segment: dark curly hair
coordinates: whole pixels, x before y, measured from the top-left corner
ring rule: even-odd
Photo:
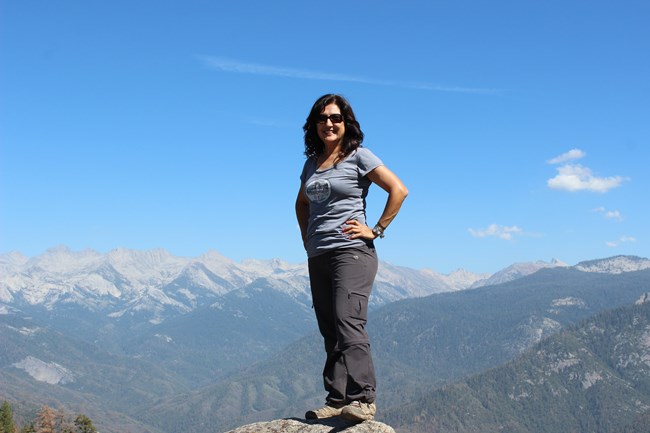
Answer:
[[[315,102],[303,127],[304,135],[305,149],[304,153],[307,158],[314,156],[320,156],[324,151],[324,145],[317,133],[317,117],[322,113],[326,106],[333,103],[338,106],[344,119],[345,129],[340,157],[343,158],[361,146],[364,136],[359,124],[349,103],[343,96],[335,94],[327,94],[322,96]]]

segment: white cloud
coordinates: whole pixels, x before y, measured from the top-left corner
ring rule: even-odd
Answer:
[[[512,240],[514,235],[519,235],[523,234],[523,230],[516,226],[512,226],[508,227],[495,224],[491,224],[491,225],[484,229],[480,229],[476,230],[471,228],[468,230],[472,236],[480,238],[489,237],[496,237],[500,239],[507,240]]]
[[[551,159],[546,162],[549,164],[557,164],[572,160],[579,159],[583,158],[587,154],[585,152],[579,149],[572,149],[572,150]]]
[[[622,236],[616,241],[608,241],[606,242],[606,246],[611,247],[616,247],[620,245],[622,243],[633,242],[631,243],[636,242],[636,238],[635,238],[631,236]]]
[[[595,212],[603,214],[604,218],[617,221],[623,221],[623,217],[619,210],[608,210],[604,207],[600,206],[592,210]]]
[[[367,84],[406,88],[444,92],[474,93],[481,94],[497,94],[502,91],[498,89],[480,88],[472,88],[453,86],[443,86],[424,83],[397,81],[389,81],[359,76],[315,71],[311,70],[290,68],[243,62],[238,60],[221,57],[209,56],[198,56],[208,67],[226,72],[271,76],[312,80],[353,82]]]
[[[601,177],[594,176],[590,169],[578,164],[566,164],[557,168],[558,174],[547,181],[548,187],[552,189],[563,190],[572,192],[585,190],[602,193],[606,192],[621,185],[621,183],[627,179],[621,176]]]
[[[628,179],[620,176],[600,177],[595,176],[589,168],[579,164],[568,162],[586,157],[586,153],[580,149],[574,148],[547,161],[548,164],[563,164],[557,168],[558,174],[554,177],[547,180],[548,187],[552,189],[563,190],[572,192],[579,191],[588,191],[604,193],[613,188],[620,186],[623,181]],[[616,219],[616,214],[611,214],[609,218]]]

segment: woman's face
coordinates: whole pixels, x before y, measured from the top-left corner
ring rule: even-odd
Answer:
[[[336,145],[340,144],[345,134],[345,121],[335,122],[342,119],[341,111],[337,104],[333,103],[326,106],[321,113],[320,119],[318,119],[316,124],[318,136],[326,146]]]

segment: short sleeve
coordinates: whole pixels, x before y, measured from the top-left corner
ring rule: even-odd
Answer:
[[[384,165],[380,158],[379,158],[366,148],[358,148],[357,151],[357,163],[359,170],[360,176],[365,176],[373,170],[378,167]]]
[[[313,172],[313,158],[311,157],[305,161],[300,177],[302,183],[304,183],[309,175],[309,171],[312,170]]]

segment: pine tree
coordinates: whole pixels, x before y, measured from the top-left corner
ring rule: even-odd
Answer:
[[[35,424],[35,433],[54,433],[54,415],[53,410],[46,405],[39,411]]]
[[[77,430],[75,431],[78,433],[98,433],[92,422],[85,414],[81,414],[77,416],[74,422]]]
[[[0,433],[16,433],[16,428],[13,419],[13,414],[12,409],[9,403],[5,400],[2,404],[0,408]]]
[[[66,413],[64,409],[60,409],[54,412],[54,429],[55,433],[75,433],[75,427],[71,421],[70,416]]]

